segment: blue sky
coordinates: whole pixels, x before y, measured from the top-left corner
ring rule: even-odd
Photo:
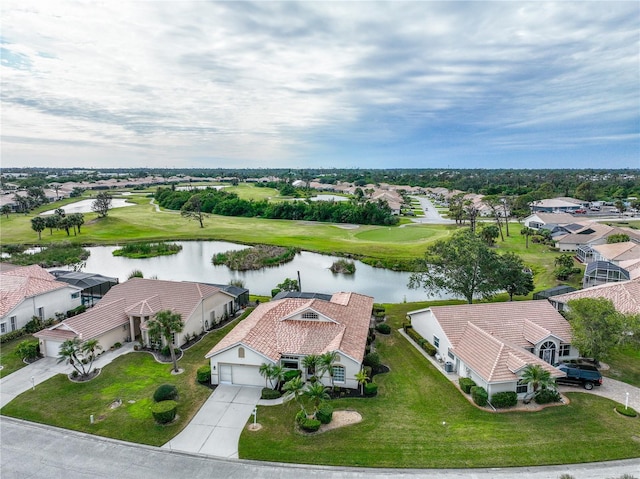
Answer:
[[[249,167],[412,168],[640,168],[640,8],[638,2],[479,2],[446,1],[342,2],[227,2],[176,0],[97,2],[50,0],[3,0],[1,23],[1,166],[237,168]]]

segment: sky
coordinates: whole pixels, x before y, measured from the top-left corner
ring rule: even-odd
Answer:
[[[0,167],[176,168],[640,168],[640,3],[636,1],[489,2],[243,1],[138,0],[130,1],[3,0],[0,15],[1,70]]]

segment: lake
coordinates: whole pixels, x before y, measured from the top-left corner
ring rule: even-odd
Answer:
[[[96,199],[87,199],[76,202],[60,207],[60,208],[64,210],[66,214],[81,213],[87,213],[92,212],[92,205]],[[111,205],[110,209],[130,206],[134,206],[136,204],[129,202],[125,199],[115,198],[111,200]],[[49,210],[41,213],[42,216],[47,215],[53,215],[55,212],[55,210]]]
[[[231,280],[240,279],[252,294],[271,296],[271,290],[288,278],[297,279],[299,271],[303,291],[330,294],[341,291],[351,291],[372,296],[377,303],[395,303],[421,301],[429,299],[423,290],[412,290],[407,287],[410,273],[374,268],[356,260],[356,271],[354,275],[333,274],[329,269],[339,257],[303,252],[297,255],[293,261],[277,267],[245,272],[233,271],[222,265],[216,266],[210,261],[213,255],[222,252],[246,248],[246,246],[227,242],[215,241],[176,242],[184,247],[182,251],[175,255],[143,259],[132,259],[121,257],[113,257],[112,252],[118,248],[114,246],[92,247],[86,248],[91,252],[84,271],[118,278],[121,282],[126,281],[133,270],[141,270],[145,278],[156,277],[163,280],[192,281],[221,284],[228,284]],[[430,299],[445,299],[451,296],[439,295]]]

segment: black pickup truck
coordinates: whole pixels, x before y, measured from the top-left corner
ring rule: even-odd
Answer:
[[[569,384],[582,385],[585,389],[590,390],[595,386],[600,386],[603,380],[601,374],[595,366],[583,364],[561,364],[556,367],[567,375],[556,380],[557,383],[565,383]]]

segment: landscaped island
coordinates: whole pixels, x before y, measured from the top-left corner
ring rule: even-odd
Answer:
[[[218,253],[212,259],[213,265],[219,265],[223,264],[233,270],[241,271],[252,270],[257,270],[266,267],[279,265],[291,261],[301,249],[289,247],[289,248],[265,245],[257,245],[257,246],[237,251],[228,251],[224,253]]]
[[[113,256],[123,256],[129,258],[149,258],[158,256],[171,255],[176,254],[182,250],[182,246],[175,243],[168,243],[164,242],[154,243],[145,242],[141,243],[130,243],[126,244],[121,248],[113,251]]]

